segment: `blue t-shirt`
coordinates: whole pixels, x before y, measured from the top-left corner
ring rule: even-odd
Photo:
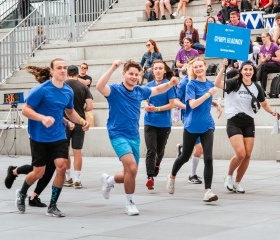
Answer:
[[[132,91],[126,89],[122,83],[118,83],[110,85],[111,92],[107,99],[109,106],[109,117],[107,123],[108,134],[110,139],[114,139],[119,137],[123,137],[128,139],[135,140],[140,138],[139,133],[139,124],[141,103],[143,99],[144,100],[148,99],[151,94],[151,89],[146,87],[135,86]]]
[[[28,131],[31,139],[38,142],[54,142],[60,140],[66,139],[65,126],[63,122],[63,115],[65,109],[74,109],[73,98],[73,91],[69,85],[64,84],[62,88],[58,88],[53,85],[51,81],[47,81],[31,89],[25,101],[28,105],[32,107],[34,111],[40,114],[53,117],[55,120],[54,124],[48,128],[43,125],[42,122],[28,119]]]
[[[146,112],[144,118],[144,125],[147,125],[157,127],[170,127],[172,126],[171,113],[171,108],[170,110],[155,112]],[[174,86],[166,92],[149,98],[149,104],[151,104],[155,106],[155,107],[162,106],[168,104],[170,99],[172,99],[176,98],[176,94]],[[153,82],[149,82],[145,85],[148,87],[156,87],[157,85],[155,80],[151,81]],[[161,83],[161,84],[166,83],[170,80],[164,79]]]
[[[177,91],[176,89],[177,97],[181,102],[185,104],[185,97],[186,91],[186,87],[189,81],[188,76],[185,76],[184,78],[180,80],[179,84],[177,86]],[[184,118],[185,116],[186,110],[182,109],[181,110],[181,118],[182,122],[184,122]]]
[[[193,109],[190,107],[189,102],[190,99],[197,99],[204,95],[205,93],[209,92],[210,88],[214,87],[214,83],[206,79],[206,82],[201,82],[193,78],[187,85],[186,90],[186,99],[185,97],[186,105],[186,112],[185,116],[184,127],[188,132],[193,133],[203,133],[211,129],[215,129],[215,124],[210,112],[211,110],[212,96],[205,100],[202,104],[197,107]]]

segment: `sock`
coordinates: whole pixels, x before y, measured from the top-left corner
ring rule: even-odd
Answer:
[[[80,180],[81,171],[76,171],[75,169],[74,174],[75,178],[74,182],[79,182]]]
[[[107,183],[112,186],[116,183],[114,177],[115,176],[111,176],[107,179]]]
[[[57,201],[61,192],[62,188],[60,187],[52,186],[52,193],[51,198],[50,205],[56,204]]]
[[[32,171],[33,171],[33,166],[29,165],[24,165],[22,166],[17,168],[17,171],[18,175],[21,174],[27,174]]]
[[[232,175],[227,175],[227,179],[232,179],[233,178]]]
[[[28,190],[31,185],[30,185],[25,181],[27,180],[25,180],[21,189],[21,193],[25,195],[26,195]]]
[[[192,176],[196,175],[196,171],[198,166],[199,160],[200,158],[193,156],[192,161],[192,175],[190,176]]]
[[[65,173],[66,181],[69,181],[71,177],[71,173],[70,169],[67,169]]]
[[[133,203],[133,194],[126,194],[127,200],[127,202],[128,204]]]

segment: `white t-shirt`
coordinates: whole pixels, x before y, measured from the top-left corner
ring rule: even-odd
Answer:
[[[242,83],[240,87],[236,92],[235,90],[238,86],[238,80],[234,79],[230,79],[226,81],[226,91],[227,93],[225,97],[225,110],[226,118],[229,119],[238,114],[239,113],[244,113],[249,116],[253,118],[255,117],[255,114],[252,109],[251,104],[252,97],[246,89],[244,85]],[[261,102],[265,101],[265,99],[263,91],[261,87],[256,83],[252,83],[251,85],[246,87],[254,94],[254,96]]]

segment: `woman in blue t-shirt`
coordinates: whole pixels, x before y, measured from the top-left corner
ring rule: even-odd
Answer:
[[[175,87],[171,87],[167,92],[154,96],[150,97],[145,104],[144,129],[144,133],[146,146],[147,150],[146,157],[146,168],[148,179],[146,185],[149,190],[154,189],[154,177],[158,176],[159,167],[163,157],[165,148],[171,129],[172,124],[171,115],[171,110],[174,106],[174,100],[176,97]],[[166,63],[161,60],[155,60],[152,66],[153,72],[154,80],[150,82],[145,86],[150,87],[155,87],[161,84],[169,82],[169,78],[173,77],[173,73]]]
[[[204,152],[204,162],[205,166],[204,173],[205,190],[206,190],[203,201],[210,202],[218,200],[217,195],[212,192],[211,188],[213,173],[213,159],[212,155],[213,145],[213,141],[215,125],[210,112],[211,111],[212,95],[216,93],[217,89],[211,81],[206,78],[206,72],[207,68],[205,60],[202,58],[194,58],[192,65],[192,71],[195,78],[187,84],[185,101],[186,105],[186,111],[184,123],[183,146],[181,155],[174,162],[171,174],[168,175],[166,188],[169,193],[173,194],[175,190],[175,179],[177,174],[180,169],[189,159],[193,151],[197,138],[200,137]]]

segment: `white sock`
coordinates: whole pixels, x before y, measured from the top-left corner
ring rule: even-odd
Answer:
[[[107,183],[112,186],[116,183],[114,177],[115,176],[111,176],[107,179]]]
[[[66,181],[70,180],[71,176],[71,174],[70,169],[67,169],[65,173]]]
[[[200,158],[193,156],[192,161],[192,175],[190,176],[192,176],[196,175],[196,171],[198,166],[199,160]]]
[[[232,179],[233,178],[232,175],[227,175],[227,179]]]
[[[80,180],[81,171],[77,171],[75,170],[74,172],[75,178],[74,182],[79,182]]]
[[[127,203],[130,204],[131,202],[135,202],[133,200],[133,194],[126,194],[127,199]]]

